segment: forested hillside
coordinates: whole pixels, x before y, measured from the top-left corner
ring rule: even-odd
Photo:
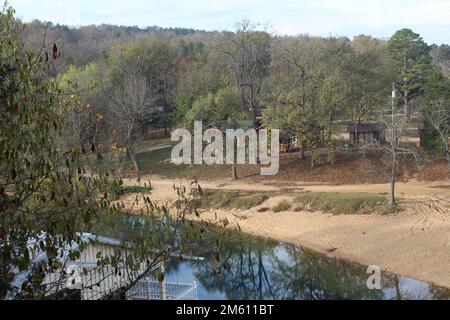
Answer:
[[[209,124],[228,119],[262,121],[265,126],[281,128],[286,139],[295,135],[302,146],[301,159],[306,149],[311,152],[311,166],[315,164],[315,152],[325,146],[329,151],[329,161],[333,162],[336,145],[334,136],[342,131],[342,126],[348,123],[375,122],[384,121],[383,114],[390,106],[390,95],[393,83],[398,93],[397,104],[408,120],[422,118],[426,115],[442,111],[428,107],[447,96],[450,86],[448,78],[450,51],[445,44],[439,47],[425,43],[420,35],[409,29],[400,30],[387,40],[361,35],[353,39],[332,37],[324,38],[304,35],[285,37],[271,35],[258,24],[243,19],[234,32],[209,32],[186,29],[141,28],[106,25],[81,27],[77,29],[35,21],[27,25],[23,34],[26,43],[33,48],[56,45],[59,49],[57,60],[51,60],[50,71],[65,90],[74,94],[88,107],[70,114],[72,125],[66,144],[89,143],[105,149],[114,144],[125,149],[133,159],[133,144],[145,135],[149,129],[192,125],[193,121],[203,121]],[[437,148],[443,141],[436,132],[433,139],[442,141],[428,144]]]
[[[45,38],[48,43],[55,42],[60,45],[64,49],[61,53],[61,59],[58,63],[58,72],[63,71],[68,65],[83,66],[102,57],[107,57],[111,49],[115,46],[127,44],[137,40],[148,38],[158,38],[181,43],[184,41],[188,42],[210,42],[218,38],[219,34],[216,32],[208,32],[182,28],[162,28],[155,26],[144,29],[134,26],[122,26],[110,25],[86,26],[74,28],[63,25],[42,22],[37,19],[28,24],[28,28],[23,33],[25,42],[34,48],[40,48]]]
[[[173,41],[188,44],[184,50],[190,50],[193,44],[197,43],[205,44],[216,43],[220,40],[221,32],[215,31],[212,32],[187,28],[163,28],[156,26],[142,28],[135,26],[123,26],[104,24],[100,25],[84,26],[76,28],[63,25],[47,23],[35,19],[24,32],[24,38],[28,44],[34,47],[40,47],[43,41],[44,34],[47,34],[48,40],[54,40],[64,45],[65,51],[61,55],[66,59],[61,59],[62,63],[83,66],[103,55],[107,55],[111,47],[132,42],[136,40],[152,37],[156,37]],[[450,48],[448,44],[439,45],[431,44],[431,54],[433,58],[433,64],[439,67],[448,78],[450,75]],[[301,35],[296,38],[307,40],[315,37],[303,36]],[[295,37],[282,37],[277,39],[288,41]]]

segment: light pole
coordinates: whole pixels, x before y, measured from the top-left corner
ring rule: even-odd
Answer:
[[[392,162],[391,181],[390,205],[395,205],[395,189],[396,161],[397,138],[397,129],[395,103],[396,93],[395,86],[393,83],[392,88],[392,111],[391,109],[392,116],[391,131],[392,129],[391,136]]]

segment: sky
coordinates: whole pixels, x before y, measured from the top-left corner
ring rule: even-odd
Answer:
[[[322,36],[346,36],[351,39],[354,35],[364,34],[382,38],[388,38],[399,29],[407,27],[420,34],[428,44],[450,44],[450,0],[295,0],[224,0],[220,1],[210,0],[95,0],[8,0],[9,4],[16,9],[16,16],[25,21],[36,19],[74,26],[108,23],[122,25],[139,26],[184,27],[205,30],[234,30],[237,22],[244,18],[269,26],[269,32],[280,35],[289,35],[306,34]]]

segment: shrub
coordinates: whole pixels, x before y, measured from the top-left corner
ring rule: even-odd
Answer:
[[[122,186],[121,193],[124,194],[130,194],[143,193],[147,193],[151,191],[152,190],[148,187],[144,186],[124,186],[123,188]]]
[[[273,212],[276,213],[286,211],[290,209],[291,209],[291,204],[285,200],[283,200],[274,207],[272,209]]]
[[[246,195],[242,195],[237,192],[214,192],[210,191],[204,193],[201,202],[200,206],[203,208],[224,209],[233,209],[248,210],[261,204],[269,198],[267,195],[263,194]]]
[[[247,210],[251,208],[255,207],[261,204],[270,198],[266,195],[251,195],[253,196],[248,196],[238,197],[234,198],[231,202],[231,207],[234,208],[243,210]]]

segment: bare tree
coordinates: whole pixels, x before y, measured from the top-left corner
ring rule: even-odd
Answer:
[[[397,166],[400,156],[412,155],[417,159],[416,153],[411,149],[401,145],[399,140],[407,133],[408,115],[404,113],[403,117],[398,116],[396,100],[396,90],[393,84],[392,96],[391,117],[390,122],[386,121],[383,115],[383,119],[391,138],[389,143],[381,146],[389,156],[391,160],[390,182],[389,205],[396,205],[395,189],[396,185]]]
[[[100,133],[103,116],[100,112],[96,112],[96,108],[90,104],[86,104],[79,98],[80,94],[78,94],[71,99],[75,105],[73,106],[66,105],[66,111],[64,114],[66,120],[63,135],[60,139],[62,144],[66,147],[72,148],[77,147],[84,149],[86,144],[90,145],[92,151],[96,153],[97,160],[102,160],[103,158],[98,143],[98,137]]]
[[[284,58],[288,65],[289,66],[288,71],[294,74],[293,79],[293,86],[300,88],[301,95],[299,103],[296,107],[300,112],[305,106],[306,102],[308,93],[306,88],[307,82],[313,77],[312,70],[311,62],[312,58],[308,55],[311,53],[310,50],[306,50],[297,46],[293,48],[286,48]],[[300,160],[305,160],[305,144],[301,142],[300,149]],[[297,138],[300,142],[300,135],[301,134],[297,133]]]
[[[120,85],[113,91],[112,95],[108,95],[110,102],[110,116],[114,126],[118,128],[124,142],[127,154],[131,160],[136,171],[139,180],[142,172],[137,160],[133,144],[137,128],[140,120],[142,120],[148,110],[147,110],[149,99],[149,93],[147,81],[143,76],[133,72],[124,73]]]
[[[268,75],[268,69],[271,61],[270,46],[270,37],[268,33],[264,31],[256,31],[258,26],[253,24],[249,20],[244,20],[239,24],[237,32],[232,34],[226,32],[225,36],[218,49],[227,58],[228,66],[233,73],[235,77],[236,86],[239,88],[241,97],[241,105],[243,109],[250,112],[254,124],[256,127],[256,119],[259,108],[259,104],[258,99],[261,93],[263,81]]]
[[[401,141],[405,136],[407,132],[408,119],[406,114],[399,115],[397,99],[396,101],[397,92],[393,84],[392,95],[392,104],[389,112],[384,112],[380,114],[379,123],[378,125],[380,130],[385,130],[388,137],[390,138],[386,144],[381,141],[374,141],[361,147],[359,152],[364,152],[368,150],[383,150],[384,156],[388,158],[390,163],[389,176],[390,183],[389,204],[393,206],[397,204],[395,194],[397,179],[399,161],[411,157],[415,158],[416,166],[419,167],[419,157],[416,149],[410,147],[405,143]]]
[[[423,115],[427,124],[431,125],[434,130],[437,134],[441,145],[444,150],[448,164],[449,169],[450,171],[450,146],[449,142],[450,136],[450,101],[441,100],[430,104],[423,110]]]

